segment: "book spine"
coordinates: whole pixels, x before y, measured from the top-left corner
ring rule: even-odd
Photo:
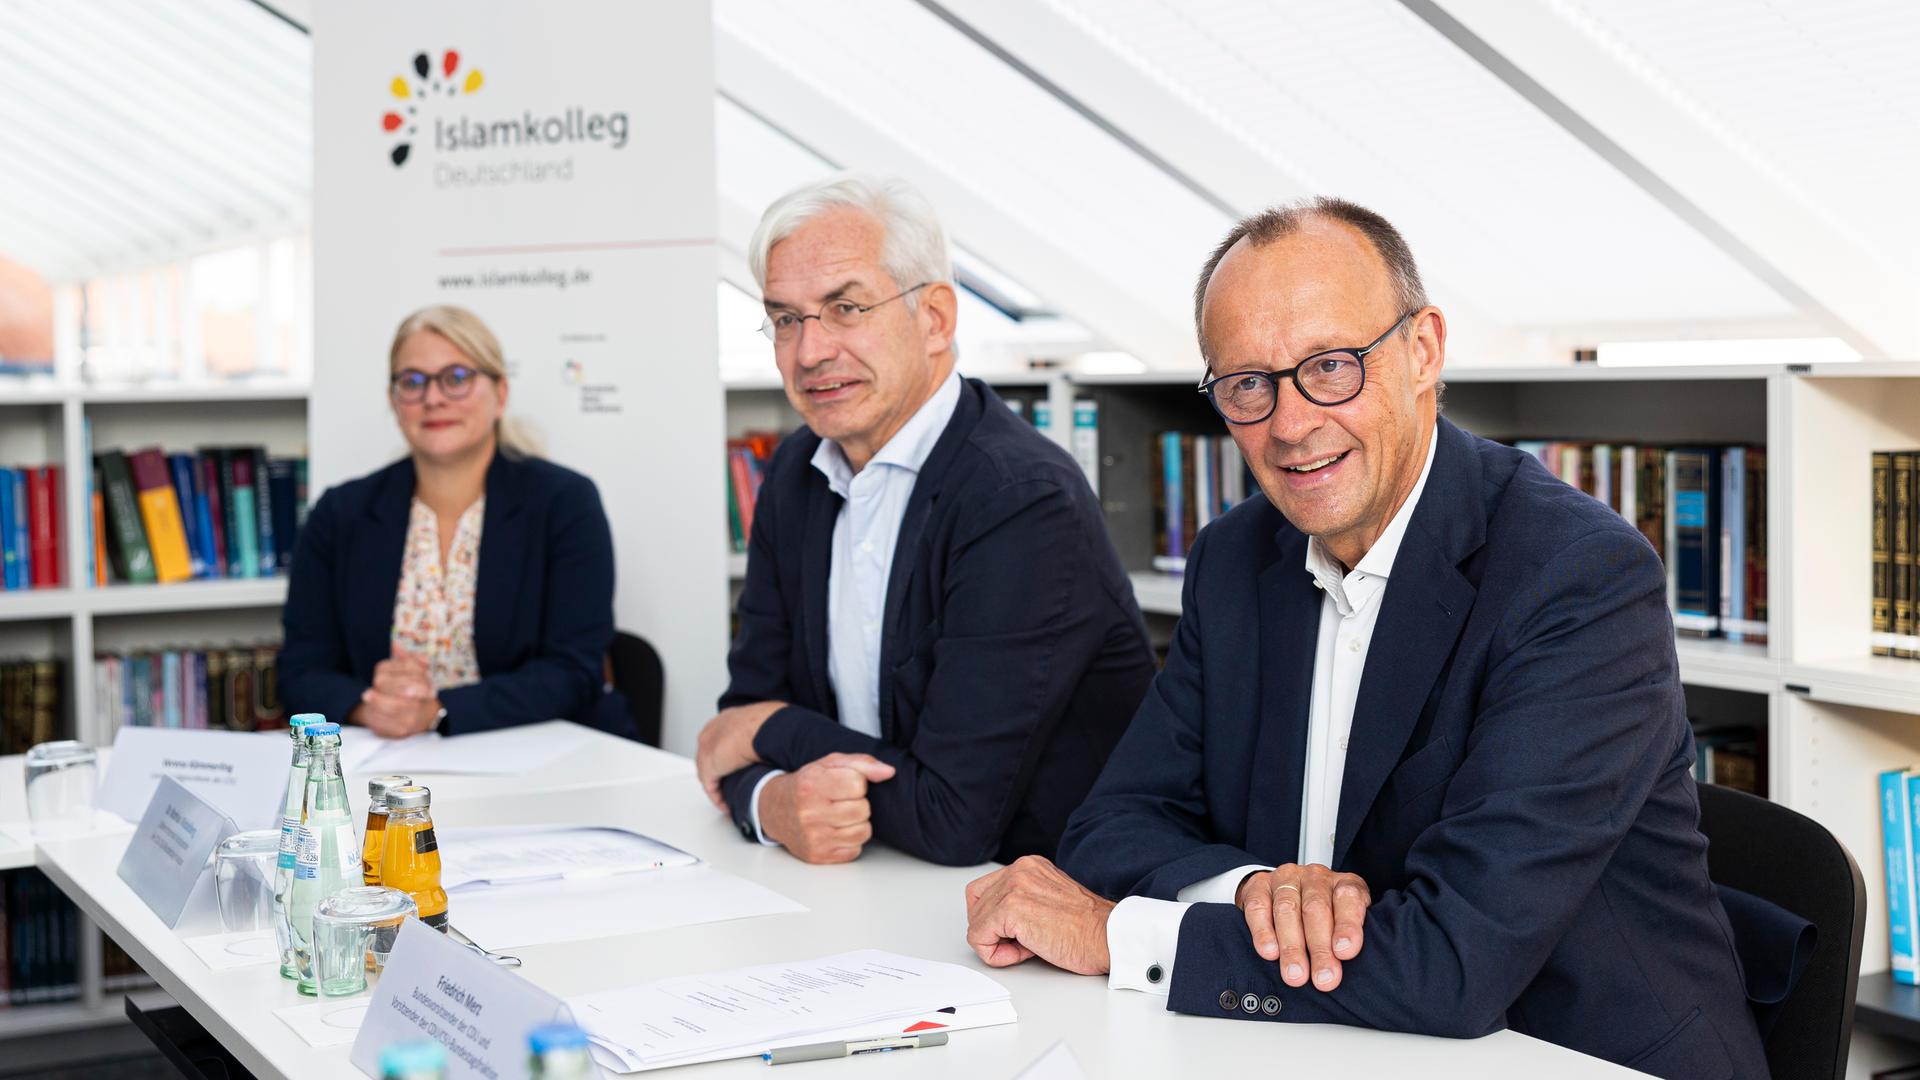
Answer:
[[[283,574],[290,571],[298,533],[298,490],[296,464],[292,459],[270,459],[267,464],[272,510],[276,571]]]
[[[105,508],[105,496],[100,469],[97,464],[90,467],[91,566],[92,581],[95,588],[109,585],[110,561],[107,551],[107,532]]]
[[[1911,985],[1920,982],[1920,966],[1916,966],[1916,904],[1912,823],[1915,801],[1920,798],[1920,777],[1903,768],[1885,771],[1879,774],[1892,974],[1895,981]]]
[[[151,584],[157,580],[128,459],[120,451],[108,451],[99,457],[106,488],[106,514],[108,521],[109,552],[117,577],[130,584]]]
[[[32,570],[32,586],[36,588],[55,588],[61,583],[58,551],[59,545],[55,467],[43,466],[28,470],[29,497],[30,555]]]
[[[204,553],[204,539],[200,534],[199,522],[194,512],[193,487],[193,457],[185,454],[173,454],[166,457],[176,503],[185,537],[191,577],[197,580],[207,578],[210,572]]]
[[[1097,498],[1100,490],[1100,472],[1098,402],[1092,399],[1076,399],[1073,404],[1072,452]]]
[[[1746,504],[1745,617],[1748,621],[1747,638],[1749,642],[1765,644],[1768,639],[1768,463],[1765,448],[1749,448],[1747,452]]]
[[[1913,634],[1913,581],[1915,565],[1913,537],[1911,528],[1915,455],[1910,452],[1895,452],[1892,456],[1892,486],[1891,517],[1893,572],[1891,593],[1893,633],[1896,639],[1892,652],[1895,657],[1910,658],[1915,654],[1904,639]]]
[[[1709,635],[1718,629],[1718,563],[1715,535],[1719,470],[1711,450],[1677,450],[1668,452],[1669,494],[1666,513],[1669,521],[1670,565],[1676,631],[1695,635]]]
[[[29,469],[14,469],[13,508],[12,524],[15,548],[18,560],[19,588],[31,588],[34,582],[33,555],[31,539],[29,485]]]
[[[1746,547],[1744,529],[1745,485],[1745,458],[1743,448],[1733,447],[1723,453],[1721,461],[1723,504],[1727,509],[1720,517],[1719,530],[1721,590],[1719,600],[1719,616],[1725,637],[1732,642],[1744,641],[1744,574]]]
[[[22,588],[19,576],[19,554],[17,550],[13,531],[14,469],[0,467],[0,588],[11,590]]]
[[[741,551],[745,551],[750,542],[754,511],[750,462],[752,452],[743,445],[735,444],[728,449],[731,484],[740,522]]]
[[[277,542],[273,527],[274,519],[271,495],[271,485],[264,448],[253,448],[242,452],[248,455],[252,474],[255,499],[256,536],[258,576],[272,577],[278,569]]]
[[[255,504],[255,489],[251,463],[246,452],[242,450],[226,451],[227,458],[231,465],[232,483],[232,506],[230,512],[234,525],[234,552],[235,576],[251,579],[260,576],[260,564],[257,508]]]
[[[226,522],[216,461],[203,450],[196,456],[196,511],[203,519],[203,529],[209,541],[209,567],[211,576],[222,579],[230,575]]]
[[[1166,505],[1166,531],[1167,541],[1165,553],[1170,559],[1184,559],[1186,548],[1184,528],[1186,500],[1185,493],[1182,436],[1177,432],[1169,432],[1162,435]]]
[[[167,584],[190,580],[193,576],[185,529],[166,461],[156,448],[135,452],[129,459],[157,581]]]

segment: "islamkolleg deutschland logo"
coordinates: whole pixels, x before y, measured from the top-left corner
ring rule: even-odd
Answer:
[[[441,96],[449,97],[477,92],[484,84],[483,73],[477,68],[468,68],[463,77],[455,78],[460,69],[461,56],[456,50],[448,49],[441,55],[438,76],[428,52],[419,52],[411,59],[413,78],[403,75],[395,76],[387,88],[397,102],[382,115],[383,130],[398,139],[388,155],[396,169],[408,160],[417,126],[419,108]]]

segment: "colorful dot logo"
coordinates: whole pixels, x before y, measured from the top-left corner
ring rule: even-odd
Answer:
[[[567,360],[562,367],[562,382],[569,385],[581,385],[584,380],[584,367],[578,360]]]
[[[409,157],[420,108],[439,98],[476,93],[484,84],[484,76],[478,68],[469,68],[460,76],[461,55],[455,50],[447,49],[441,55],[437,75],[430,55],[424,51],[416,54],[411,61],[412,76],[400,75],[394,77],[387,89],[396,102],[382,115],[382,129],[398,139],[387,155],[396,168],[405,164]]]

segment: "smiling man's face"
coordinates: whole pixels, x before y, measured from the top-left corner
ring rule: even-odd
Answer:
[[[1347,403],[1327,408],[1305,400],[1290,379],[1280,384],[1273,414],[1264,422],[1228,427],[1267,498],[1298,530],[1321,538],[1332,554],[1348,567],[1354,566],[1383,531],[1418,480],[1435,414],[1434,389],[1441,372],[1445,325],[1436,309],[1426,308],[1366,357],[1365,389]],[[1336,220],[1315,217],[1289,234],[1259,246],[1243,238],[1219,261],[1207,288],[1201,323],[1213,376],[1243,371],[1280,371],[1327,349],[1364,347],[1401,317],[1385,262],[1357,229]]]
[[[891,300],[860,317],[857,327],[842,329],[806,318],[794,340],[775,343],[775,357],[790,401],[815,434],[838,443],[856,471],[872,458],[933,393],[951,370],[952,289],[944,283],[933,283],[916,293],[917,305],[891,298],[919,282],[898,282],[882,268],[884,229],[872,216],[855,209],[834,209],[809,220],[769,250],[763,297],[768,314],[815,315],[828,303],[846,300],[863,307]]]

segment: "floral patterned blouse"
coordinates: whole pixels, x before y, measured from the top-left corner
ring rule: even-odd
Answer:
[[[401,575],[395,602],[391,639],[393,645],[427,660],[433,684],[437,691],[480,682],[473,637],[476,579],[485,503],[484,495],[462,513],[448,549],[446,567],[441,566],[437,519],[433,510],[417,498],[412,501]]]

